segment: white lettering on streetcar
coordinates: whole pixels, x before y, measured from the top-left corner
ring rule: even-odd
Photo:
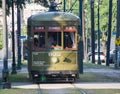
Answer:
[[[54,52],[50,52],[49,51],[48,56],[61,56],[61,54],[59,53]]]
[[[33,61],[32,65],[35,66],[37,66],[44,65],[45,61]]]

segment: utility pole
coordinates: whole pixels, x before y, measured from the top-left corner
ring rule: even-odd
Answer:
[[[83,0],[79,0],[79,11],[80,15],[79,13],[80,19],[80,23],[79,32],[81,39],[80,37],[79,47],[79,51],[78,49],[79,53],[79,59],[78,57],[79,61],[78,59],[79,63],[79,72],[82,73],[83,73],[83,45],[82,32],[83,34],[82,30],[83,32],[82,25],[83,27],[82,18],[83,14],[82,16],[83,12]]]
[[[90,1],[91,7],[91,43],[92,57],[92,63],[95,63],[95,37],[94,24],[94,0],[92,0]]]
[[[6,11],[6,0],[2,0],[3,16],[3,34],[4,38],[3,36],[4,40],[3,38],[4,43],[3,41],[4,45],[4,53],[3,64],[2,77],[2,88],[10,88],[11,86],[11,85],[8,80],[9,71],[8,68],[8,35],[7,24]]]
[[[82,14],[82,25],[83,23],[82,28],[83,26],[82,30],[83,34],[82,33],[83,37],[83,45],[84,49],[83,51],[84,55],[83,53],[84,59],[84,61],[87,62],[87,35],[86,37],[87,31],[84,29],[86,28],[85,25],[85,10]],[[84,0],[83,1],[83,8],[84,6]]]
[[[64,0],[64,12],[66,12],[66,0]]]
[[[10,73],[14,74],[18,73],[16,72],[16,68],[15,55],[15,40],[14,36],[15,38],[14,29],[14,0],[12,0],[12,51],[13,55],[12,60],[12,72]]]
[[[20,38],[21,34],[21,11],[20,4],[20,0],[17,0],[17,35],[18,47],[17,45],[18,51],[18,57],[17,61],[18,59],[17,69],[19,69],[20,71],[21,67],[21,42]]]
[[[117,25],[116,29],[117,27],[116,32],[116,41],[120,36],[120,0],[117,0],[117,23],[116,27]],[[118,51],[119,45],[116,45],[115,58],[115,66],[114,64],[115,68],[118,68],[119,65],[118,62],[119,64],[118,59]]]
[[[109,19],[108,23],[109,21],[108,26],[108,34],[107,47],[107,51],[106,56],[107,54],[106,59],[106,66],[109,66],[109,58],[110,46],[111,36],[111,32],[112,18],[112,0],[109,0]]]
[[[100,17],[99,14],[100,16],[99,9],[100,0],[98,0],[98,64],[101,65],[100,54]]]

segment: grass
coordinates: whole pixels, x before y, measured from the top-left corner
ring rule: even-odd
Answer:
[[[15,75],[10,74],[9,77],[9,81],[12,82],[30,82],[30,81],[27,76],[29,75],[26,73],[19,73],[17,74],[13,74]]]
[[[120,66],[119,68],[114,68],[114,65],[109,64],[111,65],[109,66],[104,65],[106,64],[102,65],[103,64],[100,65],[87,62],[84,62],[83,65],[84,69],[111,69],[120,70]]]
[[[30,81],[27,76],[29,75],[26,73],[19,73],[17,74],[9,74],[9,82],[12,82],[10,83],[15,82],[30,82]],[[0,84],[2,81],[2,79],[0,79]]]
[[[23,89],[4,89],[6,90],[1,89],[0,92],[0,94],[14,94],[12,93],[17,94],[38,94],[38,91],[37,90]],[[85,89],[84,91],[88,94],[120,94],[120,90],[116,89]],[[66,94],[76,94],[80,94],[80,93],[71,89],[71,90],[66,92]],[[52,94],[47,92],[50,92],[51,90],[44,90],[43,89],[42,94]],[[55,90],[52,91],[57,91]],[[54,92],[52,93],[55,94]],[[59,92],[59,90],[57,90],[58,91]],[[72,92],[70,92],[70,91],[71,91]],[[61,93],[59,93],[59,94],[60,94]],[[65,93],[64,92],[64,94],[65,94]],[[69,92],[69,93],[68,93],[68,92]]]
[[[28,64],[27,60],[24,60],[22,63],[22,67],[26,67]]]
[[[104,65],[100,65],[87,62],[84,62],[83,66],[85,70],[86,69],[92,68],[95,69],[99,69],[108,68],[106,69],[112,68]]]
[[[105,75],[94,73],[83,73],[85,74],[80,74],[80,77],[78,81],[81,82],[120,82],[120,79],[118,78],[110,77]]]
[[[85,90],[87,94],[120,94],[120,90],[118,89],[88,89],[90,90],[87,89]]]
[[[36,90],[23,89],[0,89],[0,94],[38,94]]]

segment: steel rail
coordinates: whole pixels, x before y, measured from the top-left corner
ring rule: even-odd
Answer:
[[[75,88],[73,89],[75,89],[79,92],[81,93],[79,94],[86,94],[88,93],[83,90],[83,89],[76,87],[77,86],[73,83],[70,84]]]
[[[36,84],[38,85],[38,89],[37,90],[38,94],[43,94],[41,89],[40,84]]]

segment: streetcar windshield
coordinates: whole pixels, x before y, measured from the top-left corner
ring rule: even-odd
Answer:
[[[49,26],[47,31],[43,28],[41,27],[43,26],[38,26],[40,27],[35,27],[35,30],[33,34],[33,40],[34,38],[33,42],[33,46],[35,50],[39,49],[38,50],[42,49],[40,50],[47,49],[62,50],[62,49],[69,50],[75,50],[77,49],[76,34],[77,36],[76,27],[74,26],[68,26],[64,27],[64,31],[61,30],[61,27],[57,26]]]
[[[56,31],[41,32],[39,31],[35,32],[34,32],[33,38],[34,37],[33,43],[34,47],[35,50],[39,49],[38,50],[40,49],[43,50],[44,49],[48,49],[61,50],[62,49],[62,45],[60,44],[62,44],[61,37],[61,31],[57,32],[59,31],[54,32]],[[45,36],[46,35],[48,36]]]
[[[51,49],[58,50],[62,49],[61,44],[61,32],[48,32],[47,41],[47,45],[46,43],[47,47],[47,48]]]

